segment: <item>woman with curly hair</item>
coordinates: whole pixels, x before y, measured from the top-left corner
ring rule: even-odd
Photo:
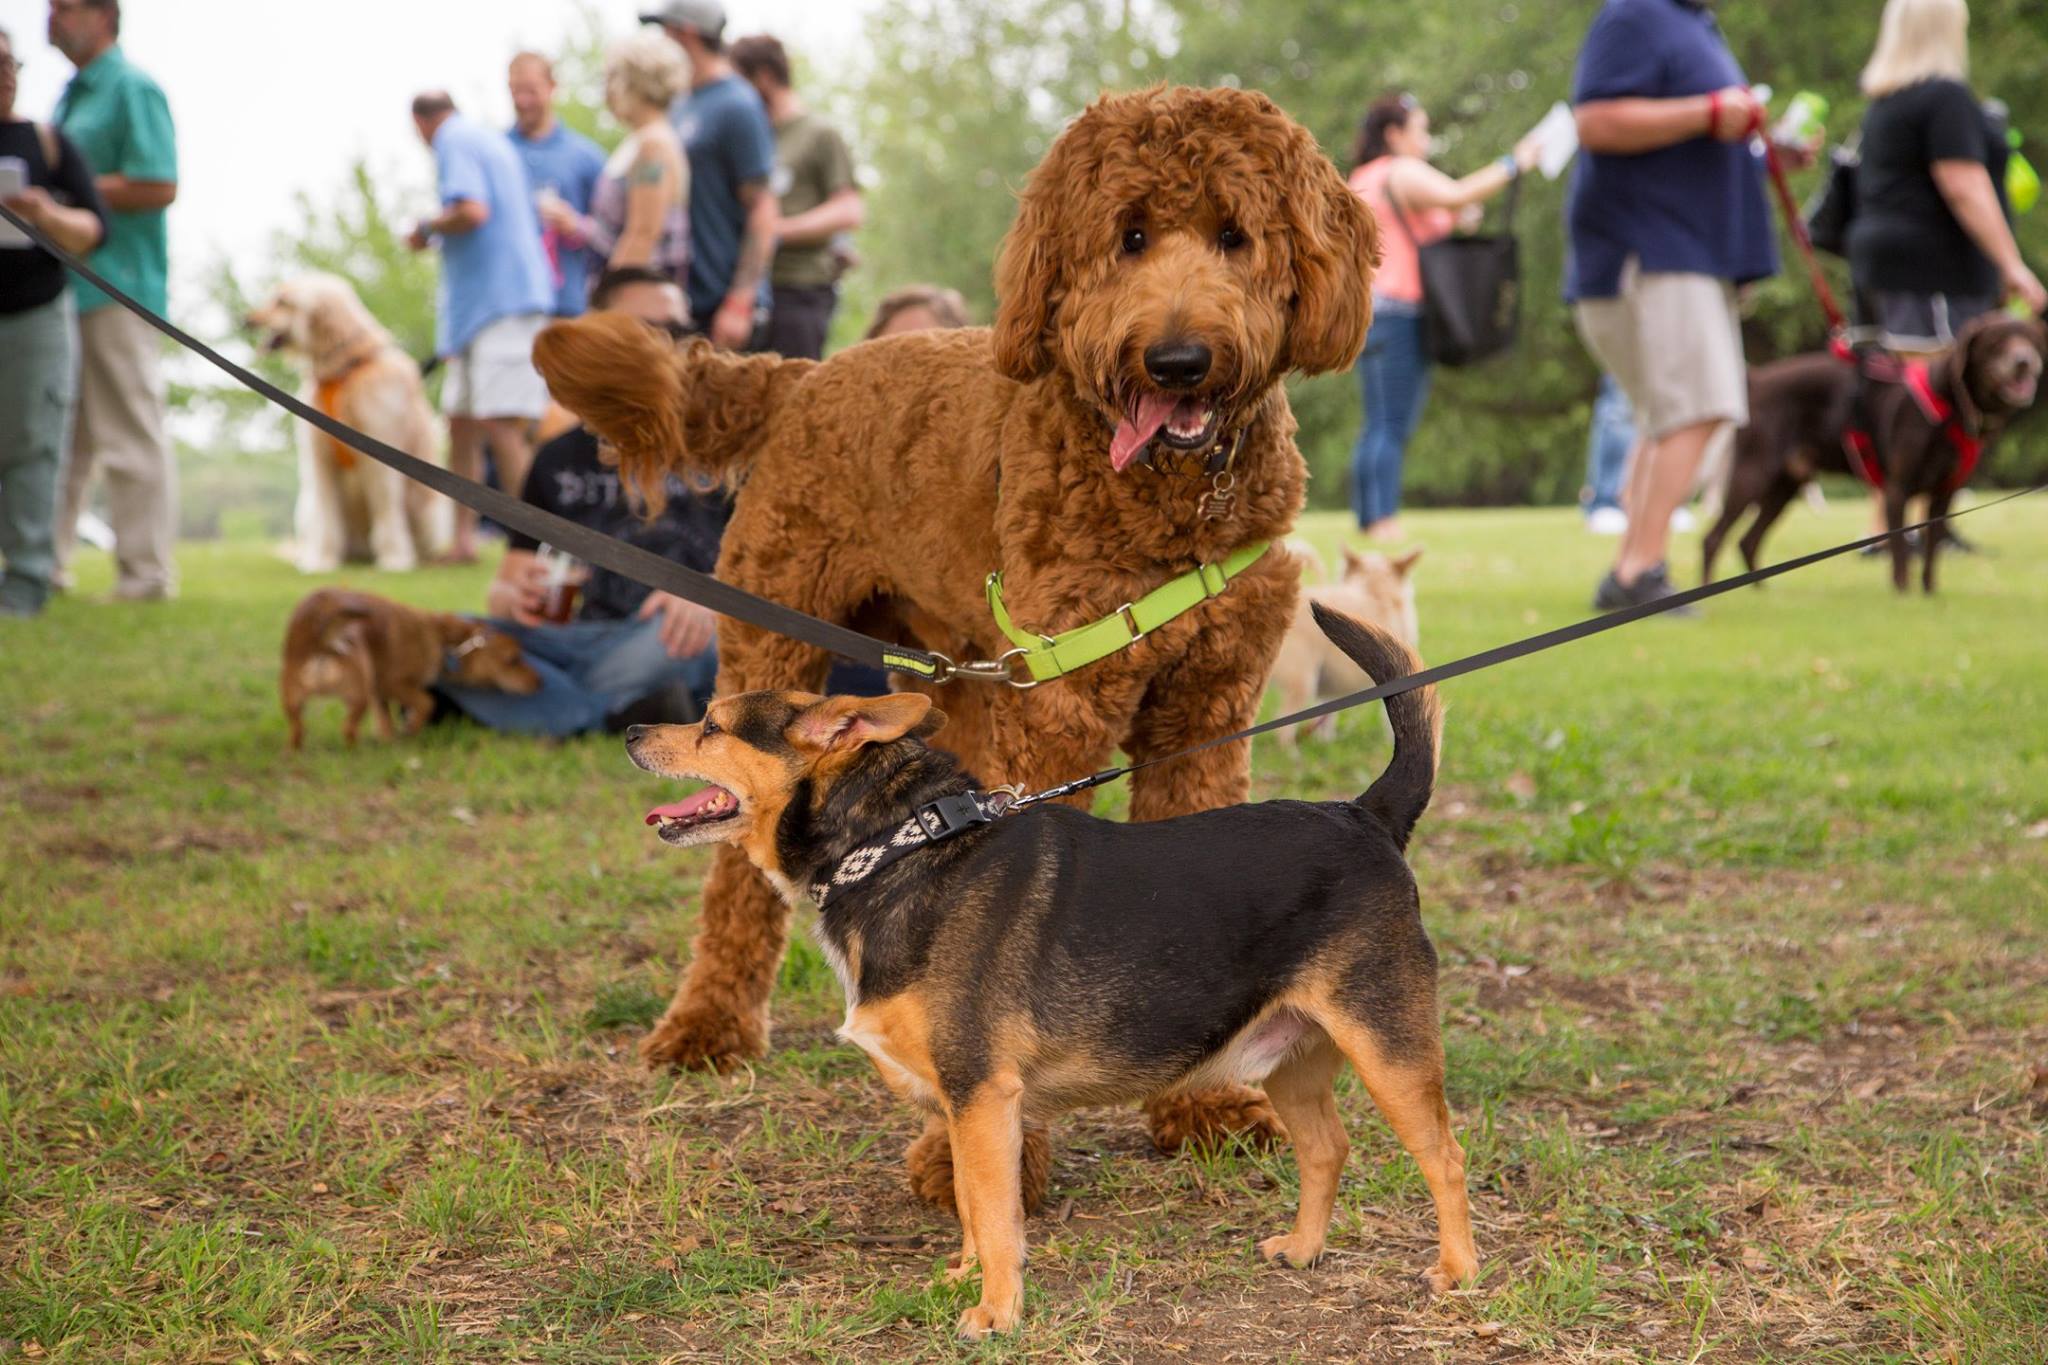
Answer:
[[[587,244],[605,256],[605,270],[594,273],[593,282],[610,270],[628,266],[660,269],[682,284],[687,282],[690,240],[688,209],[689,174],[684,152],[667,115],[670,104],[689,85],[689,68],[680,50],[657,30],[640,30],[611,46],[603,69],[607,110],[630,131],[608,159],[592,195],[590,213],[580,214],[559,199],[547,201],[543,211],[549,225],[570,241]]]

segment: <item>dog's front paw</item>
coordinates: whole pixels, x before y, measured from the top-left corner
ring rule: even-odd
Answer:
[[[764,1054],[766,1041],[759,1031],[733,1019],[706,1012],[672,1009],[639,1044],[641,1057],[649,1069],[712,1070],[725,1074],[738,1068],[746,1061]]]
[[[1185,1145],[1218,1147],[1234,1135],[1261,1146],[1273,1146],[1286,1137],[1285,1127],[1262,1093],[1246,1086],[1234,1085],[1210,1090],[1178,1092],[1154,1098],[1145,1105],[1155,1146],[1162,1152],[1172,1153]]]
[[[1015,1307],[998,1307],[985,1301],[965,1311],[959,1320],[957,1335],[963,1341],[980,1341],[994,1334],[1008,1332],[1016,1326],[1019,1315]]]
[[[1423,1278],[1434,1294],[1446,1294],[1457,1288],[1471,1284],[1477,1277],[1478,1267],[1476,1261],[1466,1260],[1455,1260],[1447,1255],[1441,1257],[1437,1263],[1423,1272]]]
[[[1257,1244],[1258,1253],[1263,1260],[1274,1265],[1302,1269],[1312,1268],[1320,1259],[1324,1248],[1322,1239],[1311,1239],[1293,1234],[1268,1237]]]
[[[947,1133],[937,1128],[928,1130],[910,1144],[905,1153],[906,1176],[914,1196],[958,1218],[955,1196],[954,1171]],[[1023,1130],[1020,1169],[1021,1204],[1027,1216],[1036,1213],[1042,1208],[1049,1184],[1050,1148],[1047,1131],[1042,1124],[1026,1123]]]

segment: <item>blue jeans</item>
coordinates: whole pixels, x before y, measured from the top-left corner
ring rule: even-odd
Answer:
[[[477,688],[441,687],[435,690],[480,724],[494,730],[561,738],[601,729],[608,716],[655,689],[676,682],[684,684],[701,704],[712,696],[717,666],[715,647],[681,660],[671,658],[660,640],[658,620],[576,621],[561,625],[522,626],[502,619],[488,623],[518,640],[543,684],[538,692],[524,696]]]
[[[1611,374],[1603,374],[1593,409],[1588,442],[1586,485],[1581,497],[1582,511],[1589,513],[1605,508],[1618,508],[1629,455],[1636,438],[1632,409],[1624,392]]]
[[[78,344],[74,308],[68,288],[56,301],[0,316],[0,354],[8,358],[0,368],[0,567],[0,606],[13,613],[40,612],[49,591],[55,564],[54,540],[61,463],[69,444],[72,410],[77,390]]]
[[[1365,415],[1353,452],[1352,508],[1361,528],[1398,513],[1402,470],[1406,448],[1420,419],[1429,391],[1431,367],[1422,345],[1422,320],[1415,306],[1376,299],[1374,321],[1357,364]]]

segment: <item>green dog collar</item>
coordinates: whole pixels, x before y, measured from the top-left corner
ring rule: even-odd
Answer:
[[[990,573],[985,583],[990,609],[1000,629],[1016,647],[1011,656],[1021,660],[1033,683],[1044,682],[1078,670],[1117,653],[1206,600],[1221,595],[1231,581],[1257,562],[1269,548],[1269,542],[1258,542],[1240,548],[1219,564],[1205,564],[1173,579],[1101,620],[1050,637],[1018,629],[1002,600],[1001,572]]]

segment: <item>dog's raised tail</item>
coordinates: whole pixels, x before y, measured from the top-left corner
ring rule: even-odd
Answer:
[[[770,353],[742,354],[718,350],[699,337],[678,345],[641,321],[620,313],[595,313],[548,326],[535,341],[532,358],[554,397],[616,450],[622,475],[648,502],[659,505],[666,474],[695,474],[737,485],[778,403],[815,362],[785,359]]]
[[[1358,799],[1358,804],[1383,824],[1403,849],[1431,798],[1438,759],[1442,711],[1434,686],[1424,686],[1386,699],[1385,704],[1393,738],[1393,754],[1385,770]],[[1315,622],[1325,635],[1378,684],[1418,672],[1423,666],[1414,652],[1393,636],[1317,602],[1311,608]]]

